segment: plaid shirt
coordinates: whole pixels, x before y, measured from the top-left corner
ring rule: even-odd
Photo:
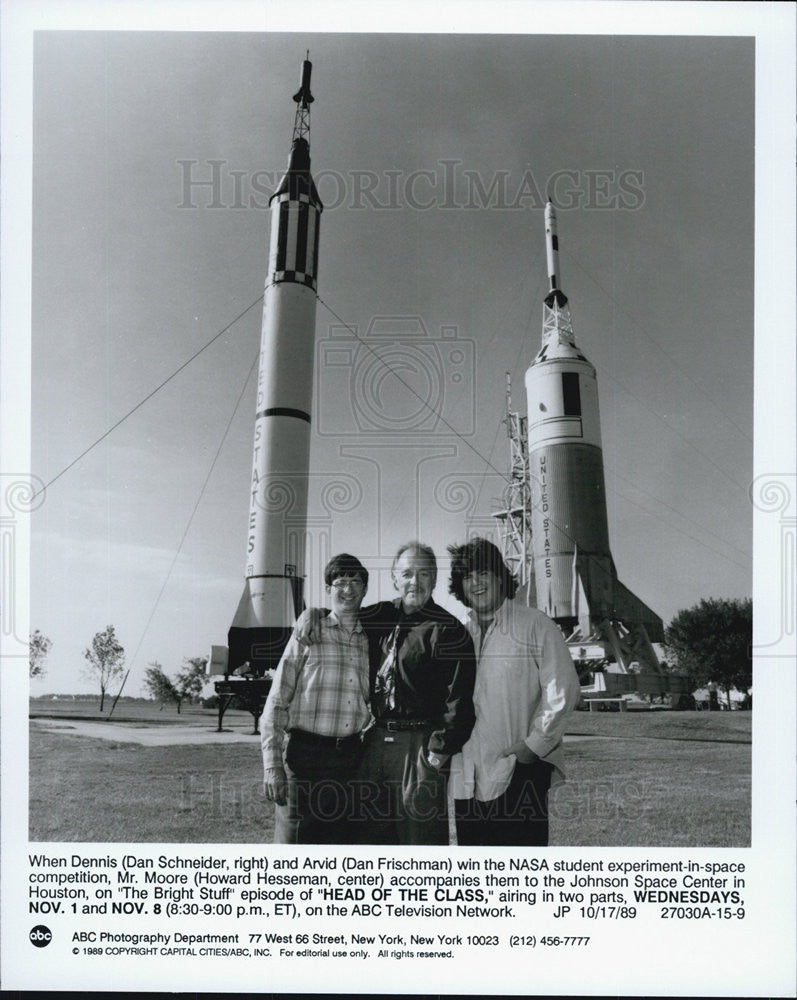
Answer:
[[[296,728],[322,736],[345,737],[360,733],[370,722],[368,641],[360,623],[349,634],[332,613],[321,621],[322,641],[309,647],[302,647],[292,635],[282,656],[260,722],[264,769],[283,768],[282,752],[285,732]]]

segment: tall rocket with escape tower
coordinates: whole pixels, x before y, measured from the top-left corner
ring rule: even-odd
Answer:
[[[302,65],[300,86],[293,98],[297,105],[288,168],[270,201],[271,231],[264,299],[254,432],[253,456],[243,593],[228,634],[228,655],[225,674],[244,672],[256,676],[277,665],[297,613],[302,609],[307,506],[320,220],[323,207],[310,170],[310,106],[314,99],[310,87],[312,65],[307,58]]]
[[[512,467],[504,500],[494,516],[499,519],[505,555],[526,588],[529,601],[560,624],[575,659],[616,664],[623,673],[635,662],[660,674],[659,662],[651,643],[663,641],[663,621],[619,580],[610,550],[596,370],[576,344],[568,299],[561,287],[556,212],[550,200],[544,208],[548,289],[543,301],[542,344],[526,373],[527,417],[511,412],[511,400],[507,389],[507,419],[512,452]]]

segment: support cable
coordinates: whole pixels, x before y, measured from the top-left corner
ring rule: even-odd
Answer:
[[[140,637],[138,643],[131,659],[131,664],[126,673],[119,691],[116,696],[108,716],[110,718],[127,680],[145,637],[153,620],[187,536],[207,487],[238,410],[243,399],[248,385],[259,358],[259,352],[255,357],[247,375],[212,461],[209,469],[202,485],[162,585]]]
[[[236,323],[262,300],[265,293],[263,293],[241,312],[229,323],[142,399],[65,467],[52,479],[39,489],[31,498],[31,502],[43,493],[90,452],[150,399],[154,396],[217,340],[231,329]]]
[[[490,457],[486,457],[448,422],[442,413],[438,413],[430,403],[396,372],[392,372],[395,378],[443,422],[451,433],[458,438],[479,458],[484,462],[486,466],[502,478],[506,479],[505,471],[497,469]],[[317,294],[318,301],[343,327],[383,365],[389,368],[377,352],[365,339],[360,336],[354,327],[347,323]],[[549,521],[563,536],[575,545],[577,541],[563,526],[558,523],[549,514]],[[721,558],[744,569],[748,569],[734,560],[712,548],[704,542],[699,543],[708,548]],[[668,523],[650,511],[645,511],[666,527],[673,528]],[[639,508],[640,506],[615,490],[616,494]],[[694,541],[698,541],[685,533],[677,529],[684,537]],[[598,564],[597,568],[602,572],[609,573]]]

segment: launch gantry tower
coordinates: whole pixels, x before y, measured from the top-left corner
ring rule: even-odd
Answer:
[[[518,598],[529,606],[536,607],[536,592],[534,576],[531,525],[531,501],[526,420],[519,412],[512,409],[511,390],[511,374],[506,372],[506,414],[503,422],[506,424],[510,455],[510,467],[506,485],[501,498],[494,501],[492,516],[496,519],[504,558],[519,585]]]

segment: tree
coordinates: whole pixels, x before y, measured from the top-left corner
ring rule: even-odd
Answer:
[[[687,674],[696,688],[713,681],[724,689],[730,709],[730,689],[735,686],[738,690],[746,690],[752,685],[752,600],[712,599],[702,599],[698,605],[677,613],[665,631],[665,644],[670,654],[676,656],[679,672]]]
[[[207,657],[198,657],[184,659],[184,666],[178,674],[176,680],[176,686],[180,696],[180,700],[187,698],[191,701],[199,696],[204,686],[206,678]]]
[[[37,629],[29,636],[29,678],[45,677],[45,662],[51,648],[52,644],[51,640],[45,635]]]
[[[89,679],[98,681],[100,686],[100,711],[103,711],[105,694],[111,681],[123,673],[124,655],[125,651],[116,638],[114,626],[109,625],[105,631],[96,633],[93,638],[90,646],[83,652],[88,664],[83,673]]]
[[[177,702],[179,711],[179,698],[178,693],[173,683],[163,670],[162,666],[155,660],[146,668],[144,683],[153,699],[159,702],[162,708],[164,704],[172,701]]]
[[[145,684],[152,697],[163,705],[168,702],[175,702],[178,714],[180,714],[183,700],[192,700],[200,694],[204,684],[207,658],[185,658],[183,668],[178,672],[175,682],[167,676],[158,662],[151,663],[145,673]]]

